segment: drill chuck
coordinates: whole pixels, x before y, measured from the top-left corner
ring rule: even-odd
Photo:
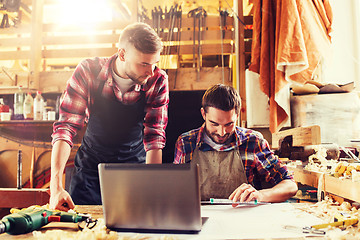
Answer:
[[[0,234],[5,232],[6,228],[6,226],[4,222],[0,221]]]

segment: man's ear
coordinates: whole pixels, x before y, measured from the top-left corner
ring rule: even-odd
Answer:
[[[201,114],[204,120],[205,120],[206,114],[204,108],[201,108]]]
[[[119,48],[118,51],[118,56],[120,61],[125,61],[125,49],[123,48]]]

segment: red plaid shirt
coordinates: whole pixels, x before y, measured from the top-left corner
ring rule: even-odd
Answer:
[[[243,162],[246,175],[249,183],[253,185],[257,190],[262,188],[262,182],[268,182],[273,186],[285,179],[293,179],[293,176],[288,171],[286,166],[282,164],[278,157],[274,155],[270,149],[267,141],[263,137],[261,133],[249,129],[241,128],[237,126],[235,130],[235,136],[232,142],[223,146],[219,151],[229,151],[238,148],[241,158]],[[178,139],[175,146],[175,152],[174,163],[177,164],[190,163],[193,157],[193,153],[198,145],[200,151],[215,151],[208,144],[203,141],[203,134],[205,134],[205,123],[200,128],[192,130],[182,134]]]
[[[62,99],[59,110],[60,115],[58,121],[53,124],[52,144],[58,140],[64,140],[73,146],[73,139],[76,134],[84,125],[88,121],[90,113],[90,106],[93,102],[93,97],[89,94],[97,89],[100,82],[106,81],[102,91],[102,95],[107,98],[115,98],[125,104],[131,104],[136,102],[140,96],[140,90],[145,91],[146,104],[145,109],[146,114],[144,124],[144,143],[146,151],[153,149],[162,149],[165,145],[165,130],[168,120],[168,113],[167,113],[169,98],[168,78],[166,73],[158,68],[155,69],[154,76],[148,79],[147,83],[142,86],[137,84],[133,86],[123,95],[115,83],[112,76],[112,67],[117,55],[115,54],[109,58],[96,58],[83,60],[76,68],[72,76],[67,83],[67,87]]]

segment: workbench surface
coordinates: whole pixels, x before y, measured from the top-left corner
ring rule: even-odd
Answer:
[[[299,227],[309,226],[315,224],[324,223],[324,221],[295,207],[299,203],[279,203],[277,204],[261,205],[249,207],[250,206],[242,206],[235,208],[229,205],[206,205],[201,207],[201,212],[204,224],[201,231],[197,234],[144,234],[140,233],[140,236],[149,237],[145,239],[241,239],[303,239],[310,236],[298,231],[288,230],[284,229],[284,225],[289,225]],[[56,229],[61,229],[65,232],[77,232],[77,225],[72,223],[51,223],[41,229],[41,233]],[[77,211],[85,213],[89,213],[95,218],[102,218],[102,210],[101,206],[77,206]],[[13,236],[5,233],[0,235],[0,239],[36,239],[31,232],[25,235]],[[139,233],[124,233],[118,232],[119,237],[126,237],[126,239],[139,239]],[[325,239],[323,235],[321,239]]]

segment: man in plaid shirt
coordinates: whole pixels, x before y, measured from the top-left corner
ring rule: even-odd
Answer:
[[[155,66],[159,62],[162,45],[160,38],[149,25],[142,23],[128,25],[121,33],[118,52],[109,58],[100,58],[86,59],[78,65],[68,83],[60,107],[60,116],[58,121],[54,124],[52,137],[53,147],[51,159],[50,202],[51,208],[65,211],[77,204],[101,204],[101,200],[97,164],[103,162],[110,163],[162,163],[162,150],[165,145],[165,130],[168,120],[167,110],[169,99],[168,79],[166,73]],[[84,125],[87,121],[87,128],[81,145],[75,157],[76,174],[72,178],[69,193],[65,191],[62,185],[62,176],[73,145],[73,138]]]
[[[246,202],[255,200],[266,202],[283,202],[297,193],[297,186],[287,169],[272,152],[269,147],[268,143],[259,132],[254,131],[236,126],[236,122],[238,118],[241,104],[239,95],[234,88],[220,84],[210,87],[205,93],[202,100],[201,113],[205,122],[201,127],[182,134],[178,139],[175,146],[175,156],[174,163],[179,164],[186,163],[199,164],[200,168],[200,176],[201,196],[202,200],[208,200],[211,198],[228,198],[234,202]]]

